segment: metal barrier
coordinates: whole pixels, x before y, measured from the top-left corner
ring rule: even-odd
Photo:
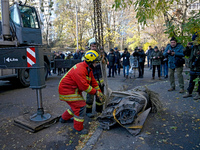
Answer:
[[[76,64],[82,61],[79,59],[65,59],[67,60],[59,59],[55,59],[55,68],[64,68],[69,69],[75,65]]]

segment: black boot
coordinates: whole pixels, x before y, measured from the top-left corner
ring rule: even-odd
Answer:
[[[80,130],[82,131],[78,131],[75,129],[74,128],[72,132],[74,133],[83,134],[81,135],[88,134],[88,130],[86,129]]]
[[[86,115],[90,118],[94,118],[94,114],[92,112],[92,108],[86,108]]]

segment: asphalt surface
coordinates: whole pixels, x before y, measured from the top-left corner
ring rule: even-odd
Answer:
[[[155,80],[151,80],[151,71],[145,68],[144,78],[142,79],[138,78],[124,79],[123,76],[117,76],[114,78],[108,80],[111,89],[119,91],[120,87],[116,85],[122,85],[125,90],[131,89],[138,86],[147,86],[149,89],[159,93],[160,99],[163,105],[163,110],[159,113],[154,114],[150,113],[148,117],[140,134],[136,136],[132,136],[126,129],[118,125],[114,127],[109,130],[102,131],[102,133],[96,141],[95,139],[95,144],[91,146],[86,145],[85,149],[102,150],[134,150],[132,149],[139,150],[180,150],[185,150],[200,149],[200,114],[199,112],[200,100],[194,101],[192,97],[188,98],[182,98],[183,94],[179,93],[180,89],[178,85],[177,78],[176,76],[176,90],[171,92],[166,91],[170,88],[169,80],[163,78],[160,81],[156,75]],[[188,87],[189,77],[187,73],[188,69],[184,68],[185,90]],[[194,97],[197,92],[193,92]],[[139,74],[136,72],[136,78]]]
[[[143,86],[145,85],[150,89],[159,93],[161,102],[163,103],[164,108],[161,113],[153,114],[149,114],[149,115],[141,132],[138,136],[133,136],[125,129],[119,126],[116,126],[107,131],[97,128],[83,149],[105,150],[112,149],[116,150],[149,149],[176,149],[174,150],[181,149],[200,149],[200,124],[199,101],[195,101],[191,98],[183,99],[182,94],[178,93],[179,87],[176,79],[176,91],[169,92],[166,90],[170,87],[168,81],[162,77],[162,80],[158,80],[157,75],[155,80],[151,80],[151,72],[146,67],[145,70],[144,79],[136,78],[138,75],[137,69],[135,72],[135,78],[133,73],[132,78],[126,79],[122,75],[108,78],[109,87],[113,90],[127,90],[139,86]],[[52,150],[71,150],[76,149],[76,146],[84,140],[84,136],[78,135],[72,132],[73,123],[62,124],[58,122],[47,128],[35,133],[30,132],[13,125],[13,122],[15,118],[21,115],[35,113],[37,109],[36,96],[36,92],[29,88],[16,88],[16,86],[10,85],[7,81],[0,84],[0,149],[6,150],[15,149],[27,149],[33,150],[37,149]],[[42,89],[43,103],[44,109],[48,111],[51,114],[56,114],[61,115],[69,106],[64,102],[58,100],[58,84],[62,76],[53,75],[46,82],[46,88]],[[89,128],[92,120],[86,117],[85,118],[85,128]],[[189,75],[184,74],[185,84],[185,89],[187,88]],[[194,91],[192,95],[196,95]]]
[[[49,127],[39,131],[35,133],[33,133],[14,125],[14,119],[20,116],[26,115],[27,114],[31,116],[37,111],[37,106],[36,91],[29,88],[18,88],[17,85],[12,85],[8,82],[0,82],[0,150],[11,150],[15,149],[22,150],[34,150],[38,149],[47,150],[72,150],[85,138],[72,132],[73,127],[73,123],[61,124],[63,123],[58,122],[54,124]],[[42,89],[43,109],[44,107],[45,112],[49,112],[51,115],[55,114],[59,116],[69,107],[66,103],[59,100],[58,93],[58,84],[62,76],[53,75],[49,77],[46,83],[46,88]],[[89,128],[90,119],[86,117],[85,120],[85,128]]]

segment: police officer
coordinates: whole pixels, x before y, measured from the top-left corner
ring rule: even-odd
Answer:
[[[119,52],[117,47],[115,47],[114,49],[115,51],[114,53],[115,55],[116,62],[115,71],[116,76],[118,71],[118,75],[120,75],[121,59],[121,54]]]
[[[116,65],[116,59],[115,54],[113,49],[110,49],[110,53],[108,55],[108,61],[109,65],[108,63],[109,67],[109,76],[107,77],[111,77],[111,70],[112,72],[112,77],[114,77],[114,73]]]

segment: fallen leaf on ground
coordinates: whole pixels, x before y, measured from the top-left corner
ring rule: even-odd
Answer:
[[[187,133],[185,137],[189,137],[189,133],[188,135]]]
[[[146,134],[150,135],[151,133],[147,131],[146,130]]]
[[[144,140],[144,138],[143,137],[139,137],[140,140]]]

